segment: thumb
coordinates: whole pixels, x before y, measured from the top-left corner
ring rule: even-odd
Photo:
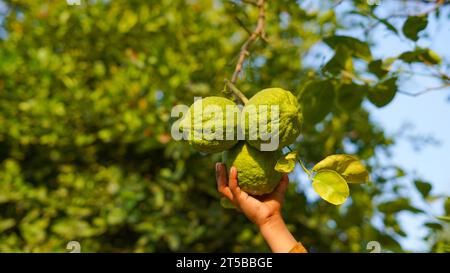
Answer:
[[[284,199],[285,192],[287,188],[289,181],[288,175],[284,173],[279,184],[273,193],[273,198],[281,203],[282,203]]]

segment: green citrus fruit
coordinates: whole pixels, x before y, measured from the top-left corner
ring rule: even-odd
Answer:
[[[246,139],[250,145],[259,150],[264,151],[279,150],[288,145],[292,144],[300,134],[303,118],[301,107],[296,98],[291,92],[280,88],[269,88],[262,90],[253,96],[244,107],[241,116],[241,121],[245,134]],[[278,140],[275,147],[266,145],[271,143],[271,135]],[[266,144],[265,148],[262,144]]]
[[[180,123],[180,128],[185,135],[190,144],[197,150],[202,152],[211,153],[220,152],[228,149],[234,146],[238,141],[237,135],[240,118],[240,110],[234,102],[228,99],[221,97],[217,97],[211,96],[196,101],[191,106]]]
[[[269,151],[263,152],[254,148],[245,142],[241,141],[231,149],[222,153],[222,160],[226,165],[228,170],[233,166],[237,167],[239,185],[241,189],[250,194],[255,195],[261,195],[271,193],[276,187],[281,179],[282,173],[275,171],[274,167],[275,167],[277,161],[282,155],[281,151]]]

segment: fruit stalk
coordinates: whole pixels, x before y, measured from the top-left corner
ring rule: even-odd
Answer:
[[[259,13],[257,25],[253,32],[241,47],[241,48],[237,64],[236,65],[235,70],[232,76],[231,81],[233,84],[236,83],[238,76],[241,71],[246,57],[249,53],[248,49],[257,38],[260,37],[265,40],[265,33],[264,29],[265,25],[265,15],[264,0],[258,0],[257,5],[259,9]]]
[[[311,171],[308,170],[299,156],[297,156],[297,160],[300,164],[303,170],[308,176],[311,180]]]
[[[230,81],[226,79],[225,78],[225,83],[227,86],[233,93],[236,97],[240,99],[243,104],[246,105],[248,101],[248,99],[234,84]]]
[[[301,158],[297,154],[296,159],[299,163],[304,172],[307,174],[310,179],[311,179],[311,171],[307,168],[306,167]],[[293,151],[288,145],[287,147],[290,152],[292,152]]]

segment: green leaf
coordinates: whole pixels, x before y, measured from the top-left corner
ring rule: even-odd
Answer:
[[[368,61],[372,58],[370,49],[367,43],[353,37],[347,36],[343,36],[336,35],[324,38],[323,41],[329,46],[337,51],[339,46],[343,46],[347,48],[351,53],[351,55],[362,59]]]
[[[223,208],[228,209],[234,209],[236,208],[231,201],[224,197],[221,197],[220,200],[220,204]]]
[[[120,33],[121,31],[122,33],[127,32],[137,23],[139,18],[138,17],[133,11],[129,10],[125,10],[125,11],[123,14],[122,18],[119,22],[118,28]]]
[[[421,62],[425,63],[434,64],[440,64],[442,61],[441,57],[435,52],[430,49],[426,48],[417,48],[413,51],[408,51],[401,54],[398,58],[403,61],[407,63]]]
[[[442,230],[442,225],[438,223],[430,222],[426,222],[428,223],[423,224],[427,227],[434,230]]]
[[[15,226],[17,221],[11,218],[7,218],[9,219],[1,219],[0,222],[0,232],[4,232],[4,231],[9,229]]]
[[[403,237],[406,237],[407,235],[403,230],[398,223],[394,225],[393,228],[394,232]]]
[[[353,83],[345,83],[340,86],[337,92],[337,102],[340,107],[348,111],[357,110],[355,109],[359,108],[366,93],[367,87],[360,85]]]
[[[389,70],[388,68],[387,70],[385,65],[384,65],[382,60],[378,59],[379,60],[375,60],[369,63],[368,68],[369,72],[370,72],[375,75],[379,78],[382,78],[388,74]]]
[[[327,157],[318,163],[313,167],[312,171],[317,172],[324,170],[331,170],[336,172],[345,179],[346,183],[366,183],[369,179],[369,174],[364,165],[360,162],[358,158],[354,156],[346,154],[341,154],[337,155],[332,155]]]
[[[370,89],[369,90],[368,97],[369,101],[373,103],[375,106],[379,107],[383,107],[391,102],[395,96],[397,91],[397,77],[393,77],[379,83],[375,86]]]
[[[297,152],[295,151],[293,151],[291,152],[287,154],[286,154],[285,158],[289,160],[296,160],[297,158]]]
[[[343,204],[349,196],[349,189],[348,185],[344,179],[336,172],[332,170],[324,170],[317,172],[314,176],[312,185],[317,194],[323,199],[332,204],[337,205]]]
[[[450,216],[437,216],[439,217],[435,217],[438,219],[445,222],[450,222]]]
[[[403,26],[402,30],[405,36],[410,39],[414,41],[417,41],[419,37],[418,38],[418,33],[426,28],[426,27],[428,23],[427,15],[422,15],[424,16],[412,16],[408,17]]]
[[[370,13],[358,11],[351,11],[348,13],[352,14],[356,14],[360,15],[365,18],[369,17],[369,16],[375,19],[384,25],[390,30],[396,34],[398,34],[398,32],[396,28],[386,19],[380,18],[373,13],[373,11],[370,12]]]
[[[422,198],[427,198],[432,188],[432,185],[429,183],[423,181],[417,180],[415,181],[414,182],[417,189],[421,194],[424,197]]]
[[[429,203],[431,203],[441,199],[442,197],[443,196],[435,195],[429,195],[426,199],[425,201]]]
[[[396,28],[386,19],[379,18],[374,16],[375,20],[376,19],[385,26],[386,26],[388,30],[390,30],[396,34],[398,34],[398,32]]]
[[[428,62],[432,64],[440,64],[442,61],[441,57],[434,51],[430,49],[429,49],[425,52],[427,53],[423,55],[423,58]]]
[[[450,197],[447,197],[444,203],[444,209],[447,215],[450,215]]]
[[[315,124],[323,120],[328,114],[331,110],[333,103],[335,94],[334,91],[334,86],[331,81],[327,80],[320,81],[312,81],[307,83],[301,92],[299,101],[302,105],[304,119],[306,123]]]
[[[399,199],[382,203],[378,205],[378,210],[384,213],[390,214],[392,213],[396,213],[404,210],[409,211],[413,213],[419,213],[423,212],[423,211],[414,207],[410,204],[410,200],[406,198],[399,198]]]
[[[416,51],[410,51],[404,52],[401,54],[400,54],[398,58],[403,61],[407,63],[420,62],[422,62],[423,61],[419,58],[420,54],[418,50],[414,50]]]
[[[351,55],[351,51],[346,47],[339,45],[336,49],[335,54],[326,64],[322,69],[324,72],[328,72],[332,74],[338,74],[342,71],[353,72],[353,61]]]
[[[275,167],[274,168],[276,171],[284,173],[289,173],[293,171],[295,167],[297,155],[296,151],[292,151],[278,160]]]

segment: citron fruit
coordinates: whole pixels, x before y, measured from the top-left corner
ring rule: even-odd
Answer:
[[[274,168],[278,160],[282,155],[281,151],[278,150],[269,152],[262,152],[254,148],[244,141],[241,141],[231,149],[222,153],[222,160],[226,165],[228,170],[233,166],[237,167],[238,175],[238,180],[240,188],[246,192],[253,195],[261,195],[271,193],[276,187],[280,181],[282,174],[281,172],[277,172]]]
[[[268,88],[260,91],[250,99],[243,109],[241,116],[241,124],[245,133],[245,137],[249,144],[260,151],[267,151],[280,150],[284,147],[293,143],[300,134],[303,118],[301,107],[296,98],[291,92],[280,88]]]
[[[180,123],[180,128],[188,141],[195,149],[202,152],[211,153],[220,152],[228,149],[234,146],[238,141],[238,134],[240,118],[240,110],[234,102],[226,98],[213,96],[197,100],[192,104]]]

